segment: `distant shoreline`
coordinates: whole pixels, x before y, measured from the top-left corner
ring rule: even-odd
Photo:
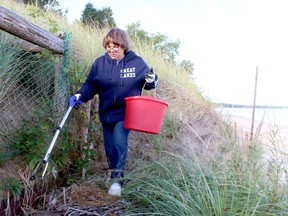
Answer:
[[[256,130],[260,127],[261,128],[260,133],[261,134],[268,134],[272,132],[273,131],[277,131],[281,134],[284,135],[285,133],[285,138],[287,138],[288,132],[288,126],[282,125],[275,125],[270,123],[258,121],[254,121],[254,130]],[[234,124],[234,126],[236,126],[243,131],[247,132],[251,132],[252,122],[252,120],[251,119],[239,116],[232,115],[228,121],[229,124],[229,122]]]
[[[213,104],[220,108],[253,108],[254,106],[252,105],[246,105],[236,104],[220,103],[215,103]],[[256,108],[261,108],[278,109],[288,109],[288,106],[282,106],[266,105],[255,105],[255,109]]]

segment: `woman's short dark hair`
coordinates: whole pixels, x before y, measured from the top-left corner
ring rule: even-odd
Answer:
[[[130,50],[131,46],[131,41],[128,35],[125,31],[118,28],[112,28],[104,38],[103,41],[103,46],[106,50],[106,47],[110,44],[108,43],[112,43],[119,46],[124,49],[124,51],[125,53]]]

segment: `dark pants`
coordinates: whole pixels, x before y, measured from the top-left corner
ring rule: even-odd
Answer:
[[[111,125],[102,124],[103,129],[104,141],[105,150],[109,167],[111,170],[111,179],[120,178],[120,179],[124,177],[124,171],[127,157],[128,149],[128,138],[130,130],[125,129],[124,126],[124,121],[121,121]]]

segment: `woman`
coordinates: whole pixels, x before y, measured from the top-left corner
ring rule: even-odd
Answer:
[[[149,90],[156,87],[158,78],[156,74],[148,66],[142,58],[136,55],[134,51],[130,50],[130,40],[126,32],[118,28],[112,28],[103,39],[103,46],[107,51],[104,55],[97,58],[94,62],[87,78],[81,89],[71,98],[74,103],[78,101],[86,102],[90,100],[97,94],[99,95],[99,115],[103,130],[105,151],[109,167],[111,171],[111,180],[112,184],[108,190],[108,194],[120,196],[123,182],[124,172],[128,149],[128,142],[129,130],[124,128],[124,121],[126,105],[124,98],[131,96],[141,95],[142,88]]]

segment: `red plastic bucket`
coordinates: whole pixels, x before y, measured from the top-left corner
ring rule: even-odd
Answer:
[[[159,134],[161,129],[164,116],[166,109],[168,105],[166,102],[156,99],[151,96],[133,96],[125,98],[126,102],[126,109],[124,127],[127,129],[143,132],[154,134]]]

